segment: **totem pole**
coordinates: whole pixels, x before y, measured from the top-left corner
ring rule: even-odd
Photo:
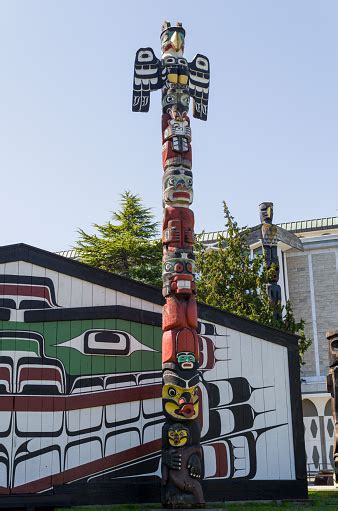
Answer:
[[[338,488],[338,330],[326,332],[326,336],[329,342],[329,362],[330,366],[329,373],[327,377],[327,389],[331,396],[331,404],[332,414],[335,425],[333,452],[334,465],[335,483]]]
[[[151,47],[138,49],[135,61],[132,110],[138,112],[149,111],[150,91],[162,89],[162,125],[163,203],[164,212],[162,232],[163,252],[163,295],[166,302],[163,308],[162,323],[162,356],[163,386],[162,390],[163,410],[166,420],[162,432],[162,503],[164,507],[204,507],[203,493],[200,481],[203,476],[203,455],[200,443],[200,432],[198,423],[199,403],[199,345],[197,333],[197,308],[195,296],[196,292],[194,273],[195,259],[193,248],[194,242],[194,215],[190,207],[193,199],[192,153],[190,120],[188,116],[190,97],[194,99],[193,116],[202,120],[207,120],[209,85],[209,60],[198,53],[190,64],[183,58],[185,31],[180,22],[173,28],[169,22],[164,22],[161,34],[162,59],[157,59]]]
[[[280,270],[279,266],[278,249],[278,242],[282,242],[292,248],[303,251],[303,246],[299,238],[294,234],[272,223],[273,217],[273,202],[264,202],[259,205],[260,219],[262,223],[245,231],[244,234],[247,244],[250,245],[261,242],[266,265],[269,271],[268,294],[271,302],[274,306],[274,319],[281,319],[280,309],[281,299],[281,289],[278,283]]]
[[[264,202],[259,205],[261,225],[261,237],[263,250],[266,266],[269,271],[269,282],[267,286],[268,293],[270,300],[274,307],[273,317],[277,320],[281,319],[280,307],[281,303],[281,286],[278,284],[280,271],[279,266],[279,261],[277,247],[278,243],[277,226],[272,223],[273,217],[273,202]]]

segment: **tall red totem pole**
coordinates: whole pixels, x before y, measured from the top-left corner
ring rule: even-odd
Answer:
[[[190,98],[193,98],[193,116],[202,120],[207,120],[210,69],[208,59],[198,53],[190,64],[183,58],[185,31],[180,22],[173,28],[169,22],[164,22],[161,34],[162,60],[157,59],[152,48],[142,48],[137,51],[135,60],[132,109],[136,112],[148,112],[150,103],[150,91],[162,89],[162,127],[163,201],[164,212],[162,232],[163,252],[163,292],[166,302],[163,308],[162,330],[163,410],[166,420],[162,432],[162,504],[166,507],[203,507],[204,500],[201,482],[203,475],[203,455],[200,443],[200,431],[198,422],[199,406],[199,343],[197,333],[197,308],[195,296],[196,292],[194,272],[195,258],[193,249],[194,241],[194,216],[190,206],[193,200],[193,182],[190,120],[188,116]]]

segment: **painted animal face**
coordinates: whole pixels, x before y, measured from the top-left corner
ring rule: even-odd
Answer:
[[[179,294],[190,294],[195,290],[194,279],[195,262],[193,253],[183,251],[169,252],[169,251],[164,255],[163,262],[163,271],[162,269],[164,288],[164,297],[172,293]]]
[[[168,54],[177,56],[181,56],[183,55],[185,39],[185,30],[181,27],[170,27],[162,32],[161,37],[161,46],[162,54]]]
[[[268,223],[272,223],[273,217],[273,203],[269,202],[264,202],[259,205],[260,215],[260,219],[262,223],[266,222]]]
[[[192,420],[198,417],[199,410],[198,387],[197,385],[187,388],[172,384],[164,384],[162,390],[162,396],[164,409],[167,414],[173,418],[183,420]]]
[[[165,171],[163,178],[163,199],[166,206],[175,206],[188,207],[193,202],[193,179],[191,170],[181,167],[177,168],[173,167]]]
[[[171,115],[172,118],[184,119],[187,116],[189,109],[190,98],[188,93],[183,91],[174,91],[171,89],[166,90],[162,97],[162,103],[163,113],[167,113]]]
[[[173,447],[182,447],[186,445],[189,439],[189,430],[181,424],[177,423],[174,423],[168,430],[168,436],[169,444]]]
[[[194,353],[190,352],[181,352],[177,353],[177,362],[181,370],[189,370],[194,368],[196,363],[196,359]]]

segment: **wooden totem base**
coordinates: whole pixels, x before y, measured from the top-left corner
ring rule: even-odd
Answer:
[[[177,488],[173,485],[167,483],[166,487],[162,487],[162,493],[161,498],[162,506],[166,508],[173,509],[188,509],[205,508],[205,502],[196,503],[195,496],[191,493],[182,492],[178,493]]]

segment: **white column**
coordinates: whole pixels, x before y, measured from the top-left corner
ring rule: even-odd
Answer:
[[[289,289],[288,280],[287,261],[287,256],[285,252],[283,253],[282,253],[284,265],[284,274],[285,292],[285,297],[286,301],[289,300]]]
[[[316,314],[315,295],[313,275],[312,256],[309,252],[308,257],[309,278],[310,286],[311,306],[312,318],[313,340],[315,358],[316,376],[320,376],[319,352],[318,338],[317,323]]]
[[[286,306],[285,292],[284,277],[283,258],[283,254],[281,249],[279,245],[277,247],[277,252],[279,263],[280,272],[279,273],[279,280],[278,282],[281,288],[281,298],[282,306]]]

